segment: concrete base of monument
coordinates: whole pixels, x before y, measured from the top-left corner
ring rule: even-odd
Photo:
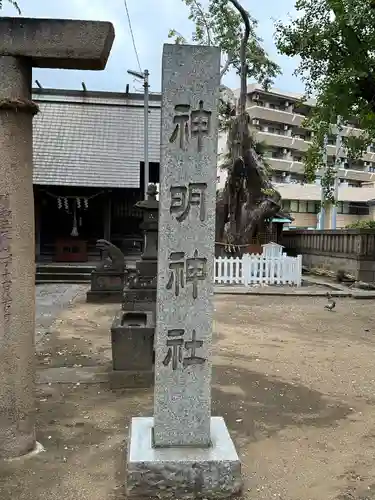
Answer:
[[[109,378],[110,388],[113,390],[125,389],[138,388],[149,388],[153,386],[154,382],[154,371],[152,370],[137,371],[133,370],[114,370],[109,373]]]
[[[126,487],[128,498],[147,499],[159,498],[186,500],[199,498],[214,499],[227,499],[240,494],[242,489],[241,464],[223,418],[219,417],[211,417],[211,438],[212,446],[208,448],[190,448],[186,447],[156,448],[152,447],[152,433],[154,418],[132,418],[127,461],[127,480]]]

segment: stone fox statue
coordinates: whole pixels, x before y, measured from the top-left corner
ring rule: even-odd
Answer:
[[[97,267],[97,271],[104,270],[108,270],[122,272],[124,271],[126,267],[124,254],[122,252],[119,248],[108,241],[103,239],[98,239],[96,245],[96,247],[102,251],[106,252],[107,256],[104,260],[103,259]]]

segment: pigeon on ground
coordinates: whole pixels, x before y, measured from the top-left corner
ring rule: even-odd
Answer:
[[[328,302],[325,306],[325,310],[326,309],[330,311],[331,311],[335,308],[336,304],[335,300],[334,300],[329,292],[327,292],[326,297],[327,295]]]

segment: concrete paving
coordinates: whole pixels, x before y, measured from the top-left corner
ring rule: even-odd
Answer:
[[[35,316],[36,338],[36,343],[39,343],[62,310],[69,306],[73,301],[85,296],[88,287],[87,285],[71,284],[44,284],[36,286],[36,311]]]

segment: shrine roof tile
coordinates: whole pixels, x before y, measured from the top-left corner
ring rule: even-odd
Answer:
[[[60,185],[73,186],[139,188],[140,183],[140,164],[143,160],[143,129],[144,111],[142,94],[133,94],[101,92],[89,92],[57,90],[34,90],[33,99],[38,103],[40,111],[34,118],[34,167],[33,180],[36,185]],[[149,161],[159,163],[160,157],[160,94],[152,94],[150,100],[149,125]]]

